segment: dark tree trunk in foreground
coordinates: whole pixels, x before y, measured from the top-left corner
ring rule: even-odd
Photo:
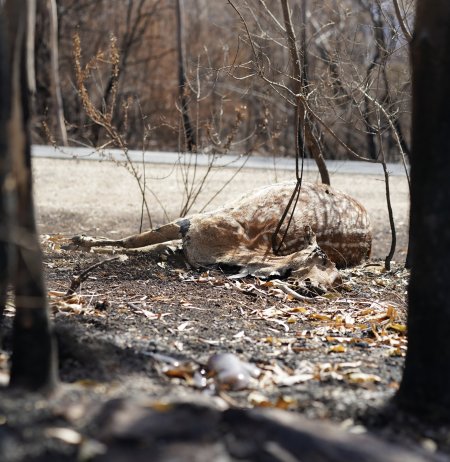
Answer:
[[[8,270],[10,266],[11,254],[11,249],[9,245],[9,229],[7,217],[9,213],[8,206],[9,202],[8,197],[8,192],[4,186],[11,167],[8,156],[7,133],[7,123],[9,112],[9,74],[7,68],[7,56],[6,43],[5,24],[0,10],[0,325],[3,318],[3,312],[6,301],[9,274]]]
[[[409,314],[408,321],[409,343],[403,379],[396,400],[402,408],[419,416],[439,421],[450,421],[450,203],[450,4],[447,0],[418,0],[415,32],[411,47],[413,75],[413,131],[411,165],[411,201],[410,234],[412,271],[409,292]]]
[[[1,225],[0,270],[0,311],[4,308],[5,294],[8,281],[14,290],[16,314],[14,319],[13,336],[13,350],[10,382],[11,386],[34,390],[49,389],[56,383],[56,363],[53,338],[51,333],[47,302],[47,295],[44,283],[41,252],[35,226],[31,179],[29,123],[30,115],[29,103],[34,83],[34,69],[32,57],[34,52],[33,39],[34,34],[30,34],[34,19],[34,0],[6,0],[0,10],[0,59],[1,76],[0,89],[0,221]]]

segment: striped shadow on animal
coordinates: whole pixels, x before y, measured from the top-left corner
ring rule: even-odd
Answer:
[[[109,246],[131,249],[157,245],[175,240],[181,241],[184,258],[194,269],[215,265],[238,268],[241,275],[253,275],[261,277],[297,277],[327,290],[340,280],[337,268],[357,265],[369,257],[371,249],[371,234],[369,217],[365,208],[353,198],[326,185],[306,183],[302,185],[300,196],[291,222],[286,233],[287,219],[281,228],[275,241],[275,248],[281,248],[274,254],[272,237],[297,183],[291,181],[267,186],[250,193],[237,201],[218,209],[173,221],[156,229],[117,240],[79,236],[73,238],[74,243],[85,248]]]

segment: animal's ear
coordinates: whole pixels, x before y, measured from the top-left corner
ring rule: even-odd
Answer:
[[[310,225],[305,225],[304,228],[304,239],[305,247],[311,246],[312,245],[316,246],[317,244],[316,236],[312,229]]]

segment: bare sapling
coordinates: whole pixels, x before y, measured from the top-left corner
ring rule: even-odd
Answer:
[[[115,37],[111,35],[110,42],[110,48],[108,58],[101,50],[83,66],[82,63],[82,53],[80,36],[76,33],[73,38],[73,54],[75,71],[78,91],[83,107],[88,118],[94,123],[105,130],[109,138],[109,142],[100,148],[101,149],[112,146],[121,149],[126,161],[125,166],[135,179],[141,193],[142,203],[141,224],[142,222],[143,214],[145,210],[149,225],[152,226],[152,218],[146,195],[146,189],[145,172],[143,177],[134,162],[130,159],[128,145],[125,137],[114,124],[113,119],[114,113],[116,109],[116,103],[118,87],[119,70],[119,52],[117,46]],[[112,82],[110,94],[109,102],[103,101],[102,108],[98,109],[94,103],[92,98],[87,89],[86,85],[86,81],[94,70],[104,62],[111,66],[111,78]]]

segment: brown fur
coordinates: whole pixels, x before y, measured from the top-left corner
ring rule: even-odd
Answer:
[[[370,222],[365,208],[353,198],[326,185],[303,183],[292,221],[280,250],[275,256],[272,247],[272,236],[295,187],[294,181],[266,186],[245,196],[236,202],[213,211],[199,214],[172,222],[157,229],[119,240],[98,240],[81,236],[74,238],[75,242],[86,247],[112,245],[127,248],[137,248],[181,238],[185,258],[193,267],[202,267],[219,264],[243,268],[245,273],[268,276],[292,274],[305,275],[308,266],[314,266],[327,275],[328,282],[336,280],[334,263],[339,267],[352,266],[360,263],[369,257],[371,248]],[[278,236],[278,244],[286,228],[287,219]]]

